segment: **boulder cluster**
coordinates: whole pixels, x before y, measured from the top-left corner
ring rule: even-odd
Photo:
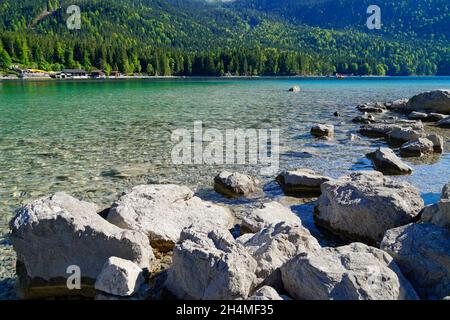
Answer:
[[[19,295],[24,298],[38,298],[73,295],[82,295],[99,299],[150,299],[156,296],[160,298],[232,300],[239,299],[262,300],[311,299],[441,299],[448,296],[450,288],[450,241],[449,186],[444,187],[439,204],[425,207],[417,189],[405,182],[397,182],[375,171],[356,172],[338,179],[324,177],[307,170],[282,173],[277,179],[281,183],[287,183],[298,196],[310,194],[312,186],[321,188],[315,211],[315,224],[348,241],[348,245],[337,247],[322,247],[291,209],[276,202],[269,202],[250,209],[238,218],[230,209],[199,199],[186,187],[174,185],[147,185],[135,187],[112,206],[105,218],[101,217],[96,206],[62,193],[39,199],[19,209],[11,224],[11,239],[18,256]],[[81,285],[79,289],[73,291],[67,284],[74,275],[69,271],[71,267],[78,267]],[[160,271],[162,256],[170,256],[168,265]],[[236,223],[240,226],[240,235],[230,232]]]

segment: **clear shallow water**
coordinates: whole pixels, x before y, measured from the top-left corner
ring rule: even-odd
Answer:
[[[343,80],[328,79],[192,80],[88,81],[72,82],[0,82],[0,296],[6,278],[11,276],[14,257],[6,235],[8,223],[17,207],[30,200],[57,191],[66,191],[77,197],[108,206],[124,191],[137,184],[158,182],[185,184],[196,190],[204,198],[240,207],[256,202],[262,199],[232,201],[226,200],[212,192],[212,177],[223,168],[259,175],[259,168],[248,166],[174,166],[171,161],[171,131],[181,128],[192,130],[194,121],[202,120],[205,128],[229,129],[236,128],[280,128],[281,156],[280,170],[307,167],[335,178],[351,170],[371,168],[364,155],[384,142],[364,138],[358,141],[349,141],[348,134],[359,128],[350,121],[357,114],[355,107],[359,102],[384,101],[407,97],[423,91],[450,87],[450,77],[424,78],[349,79]],[[410,163],[414,169],[413,176],[397,178],[409,181],[418,187],[428,202],[433,202],[444,184],[450,180],[450,153],[446,152],[432,163]],[[310,127],[317,122],[336,124],[336,136],[333,141],[314,140],[309,134]],[[284,199],[278,187],[272,183],[266,186],[266,196],[290,204],[302,217],[312,206],[297,203],[292,199]],[[298,94],[285,92],[292,85],[300,85],[303,91]],[[338,119],[332,115],[337,109],[344,116]],[[450,132],[441,131],[449,144]],[[270,183],[269,177],[259,177]]]

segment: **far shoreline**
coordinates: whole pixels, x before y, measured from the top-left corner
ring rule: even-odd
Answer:
[[[49,77],[27,77],[23,78],[17,77],[0,77],[0,81],[11,82],[18,81],[22,82],[45,81],[66,82],[83,81],[94,81],[127,80],[199,80],[203,79],[212,80],[266,80],[270,79],[279,80],[312,79],[316,79],[321,80],[326,79],[343,81],[343,80],[366,79],[392,79],[419,78],[423,79],[430,78],[448,78],[450,75],[421,75],[399,76],[379,76],[375,75],[363,76],[347,76],[344,78],[338,78],[334,76],[314,75],[305,75],[283,76],[279,75],[269,76],[147,76],[141,75],[143,76],[122,76],[118,77],[112,76],[101,78],[79,78],[57,79]]]

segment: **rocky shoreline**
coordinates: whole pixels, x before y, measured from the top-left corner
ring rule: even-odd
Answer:
[[[290,299],[387,300],[444,299],[450,295],[450,184],[443,186],[440,202],[426,207],[417,189],[409,183],[396,181],[385,175],[413,174],[412,169],[402,162],[401,157],[424,157],[444,152],[444,138],[426,133],[423,121],[429,121],[442,128],[449,128],[450,90],[439,90],[421,94],[410,99],[384,103],[367,103],[356,107],[363,115],[352,122],[361,123],[359,134],[384,139],[391,148],[381,148],[368,155],[377,171],[358,171],[337,179],[333,179],[303,168],[274,177],[286,194],[305,198],[318,197],[314,215],[315,223],[337,237],[345,239],[347,245],[334,248],[321,246],[292,210],[276,202],[268,202],[237,216],[230,208],[199,199],[188,187],[175,185],[149,185],[137,186],[117,200],[109,210],[102,210],[94,204],[78,200],[64,193],[58,193],[32,202],[19,209],[10,224],[10,239],[17,254],[17,292],[19,298],[36,299],[73,296],[100,299],[218,299],[285,300]],[[260,180],[238,173],[223,172],[214,178],[214,189],[228,197],[245,197],[261,191]],[[332,124],[316,124],[310,133],[319,139],[333,139],[334,128]],[[71,276],[67,269],[73,265],[80,269],[81,290],[69,290],[66,283]]]

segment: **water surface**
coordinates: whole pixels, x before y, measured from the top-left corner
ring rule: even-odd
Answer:
[[[188,185],[204,198],[238,207],[249,205],[262,199],[230,201],[212,193],[212,177],[223,168],[259,175],[259,166],[174,166],[171,161],[171,131],[181,128],[192,130],[194,121],[202,120],[205,128],[229,129],[236,128],[277,128],[281,130],[281,157],[280,170],[307,167],[335,178],[352,170],[371,168],[364,155],[385,142],[363,138],[358,141],[350,141],[347,136],[359,127],[349,121],[356,115],[355,106],[359,103],[370,101],[385,101],[407,97],[431,89],[450,88],[450,77],[425,78],[369,78],[338,80],[332,79],[265,79],[251,80],[231,79],[227,80],[207,79],[116,81],[90,81],[0,82],[0,298],[6,291],[13,273],[14,256],[7,238],[7,225],[16,208],[30,200],[58,191],[65,191],[77,197],[106,206],[110,205],[120,194],[135,185],[145,183],[174,183]],[[447,149],[443,155],[426,163],[409,163],[414,169],[413,176],[396,178],[408,181],[418,187],[427,202],[434,202],[443,185],[450,180],[450,156]],[[302,216],[313,207],[283,197],[277,185],[270,182],[274,177],[259,177],[266,182],[266,197],[276,199],[292,205],[295,212]],[[314,139],[309,134],[310,127],[317,122],[336,124],[336,138],[328,141]],[[287,89],[294,85],[301,85],[302,93],[288,93]],[[449,143],[449,133],[438,129]],[[343,116],[339,118],[332,116],[337,109]]]

